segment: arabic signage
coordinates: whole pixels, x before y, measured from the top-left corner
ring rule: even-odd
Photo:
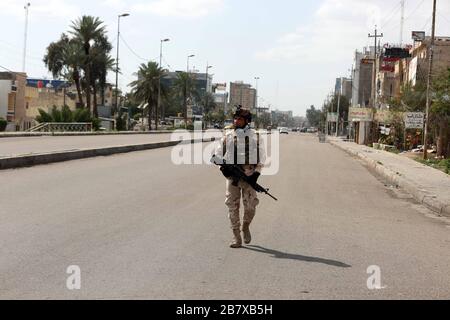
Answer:
[[[362,108],[353,107],[349,108],[349,121],[358,122],[369,122],[373,120],[373,113],[372,109],[368,108]]]
[[[404,114],[405,129],[422,129],[424,125],[424,113],[420,112],[408,112]]]

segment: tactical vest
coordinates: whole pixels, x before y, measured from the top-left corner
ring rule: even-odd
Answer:
[[[245,164],[248,165],[250,164],[250,137],[246,135],[245,138]],[[237,143],[238,145],[237,136],[235,135],[233,136],[234,140],[234,164],[238,164],[238,148]],[[251,165],[255,165],[260,163],[260,134],[256,132],[257,142],[257,146],[256,144],[257,152],[257,163]],[[223,155],[225,158],[225,156],[227,152],[227,137],[226,135],[223,141]]]

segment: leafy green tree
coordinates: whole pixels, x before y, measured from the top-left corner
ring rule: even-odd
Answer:
[[[450,104],[450,68],[437,75],[433,82],[433,102],[431,111],[435,116],[438,128],[437,153],[437,157],[448,157],[450,152],[449,140]]]
[[[314,105],[312,105],[306,112],[306,114],[309,124],[314,127],[319,127],[322,119],[322,114],[324,113],[320,110],[316,109]]]

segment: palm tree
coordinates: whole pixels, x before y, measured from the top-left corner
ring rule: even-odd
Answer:
[[[46,66],[55,78],[62,77],[67,80],[75,83],[77,91],[79,103],[80,106],[84,106],[81,88],[81,77],[80,73],[82,56],[81,55],[81,44],[77,41],[69,38],[64,32],[61,36],[60,40],[53,42],[48,46],[43,60]]]
[[[151,130],[152,111],[155,111],[155,118],[156,130],[158,130],[158,112],[157,108],[158,102],[158,92],[159,82],[160,78],[166,74],[166,71],[159,66],[158,63],[150,61],[146,64],[141,64],[138,72],[137,73],[138,80],[132,82],[130,85],[132,88],[132,94],[137,101],[141,101],[147,103],[149,109],[148,114],[149,130]],[[165,97],[167,93],[165,86],[161,83],[161,96]]]
[[[181,97],[183,102],[183,109],[184,115],[185,125],[187,125],[187,107],[193,96],[197,97],[197,92],[194,86],[194,78],[191,74],[184,72],[180,72],[177,74],[177,78],[174,83],[174,87],[177,92]]]
[[[90,110],[91,106],[91,87],[92,83],[91,76],[92,60],[90,55],[91,53],[91,47],[98,42],[101,42],[105,37],[106,31],[105,26],[102,26],[103,22],[99,18],[91,16],[83,16],[72,23],[72,30],[68,32],[74,36],[77,40],[81,42],[82,47],[84,51],[84,57],[83,62],[86,84],[86,96],[87,106]]]

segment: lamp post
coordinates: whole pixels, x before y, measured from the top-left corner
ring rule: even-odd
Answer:
[[[195,56],[196,55],[192,54],[188,56],[187,59],[187,73],[189,73],[189,62],[190,58],[195,57]]]
[[[256,116],[258,123],[259,121],[259,117],[258,119],[259,113],[258,107],[259,109],[258,102],[258,80],[260,80],[260,77],[256,77],[254,78],[256,81],[256,91],[255,98],[256,112]]]
[[[160,110],[161,104],[161,77],[159,77],[158,86],[158,104],[157,108],[161,111],[161,118],[164,122],[165,116],[164,111],[162,110]],[[159,67],[162,68],[162,50],[163,42],[167,42],[171,40],[167,38],[168,39],[164,39],[160,40],[160,56]],[[156,121],[158,121],[157,118]]]
[[[206,74],[206,79],[205,96],[205,107],[204,114],[205,116],[205,112],[208,107],[208,89],[209,73],[209,69],[213,67],[208,64],[208,62],[207,61]]]
[[[188,88],[188,80],[190,72],[189,71],[189,62],[190,58],[195,57],[195,55],[193,54],[187,56],[187,73],[185,89],[186,89],[186,95],[190,95]],[[186,96],[186,102],[185,119],[185,127],[187,130],[187,117],[188,117],[187,113],[188,109],[187,111],[188,106],[187,105],[187,101],[188,97]]]
[[[114,107],[115,105],[115,111],[119,113],[119,117],[121,114],[120,109],[118,105],[118,86],[119,66],[119,55],[120,35],[120,19],[123,17],[127,17],[131,14],[125,13],[124,14],[118,15],[118,26],[117,45],[116,64],[116,70],[115,97]]]
[[[28,28],[28,22],[29,12],[29,8],[31,5],[32,4],[28,3],[24,6],[26,16],[25,19],[25,25],[24,40],[23,55],[23,59],[22,72],[25,72],[26,66],[26,56],[27,46]]]

